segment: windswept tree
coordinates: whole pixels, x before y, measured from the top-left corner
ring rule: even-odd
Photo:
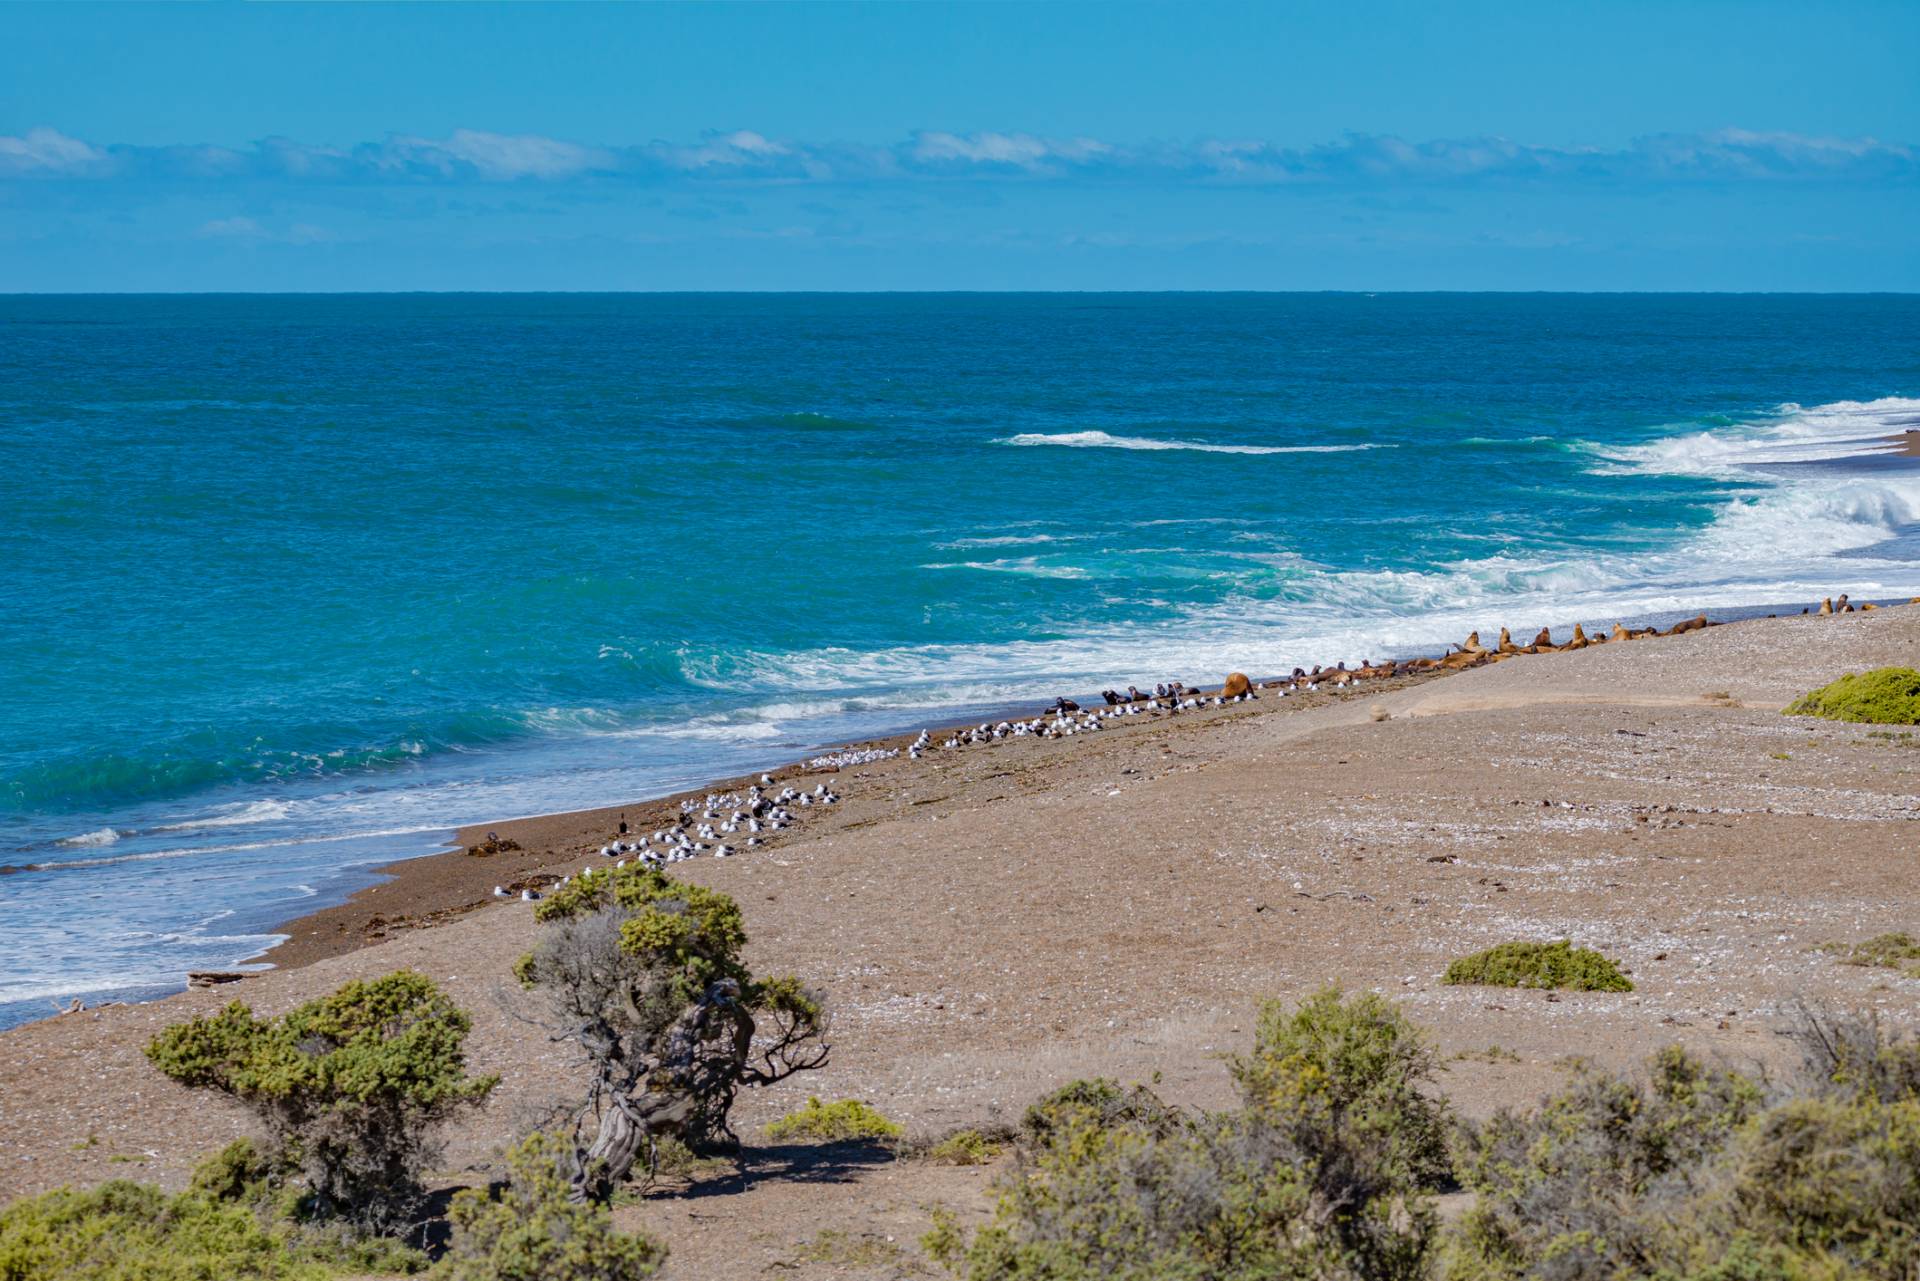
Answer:
[[[659,1139],[672,1136],[698,1152],[737,1143],[727,1118],[739,1088],[770,1084],[797,1071],[819,1068],[827,1061],[826,1018],[820,998],[791,977],[756,979],[739,958],[746,936],[741,908],[724,893],[674,880],[656,869],[637,866],[584,873],[538,906],[535,916],[545,927],[535,949],[516,964],[516,978],[548,999],[547,1027],[581,1048],[589,1074],[585,1099],[574,1118],[574,1197],[607,1199],[643,1156],[653,1169]]]

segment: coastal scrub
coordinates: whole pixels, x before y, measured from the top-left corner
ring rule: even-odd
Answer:
[[[277,1167],[247,1140],[239,1140],[197,1166],[188,1189],[173,1195],[149,1185],[119,1179],[86,1190],[63,1187],[0,1207],[0,1278],[10,1281],[324,1281],[344,1275],[415,1273],[427,1267],[427,1256],[392,1241],[358,1239],[289,1216]]]
[[[161,1072],[187,1087],[217,1090],[245,1104],[263,1123],[273,1143],[272,1159],[297,1167],[308,1189],[302,1212],[315,1219],[341,1219],[363,1231],[393,1234],[415,1225],[425,1194],[421,1175],[437,1150],[437,1131],[458,1112],[483,1102],[499,1078],[467,1076],[463,1049],[471,1021],[432,980],[415,971],[400,971],[377,980],[349,982],[333,994],[272,1019],[257,1019],[245,1004],[234,1001],[218,1013],[170,1027],[146,1046],[147,1057]]]
[[[1828,943],[1819,950],[1835,954],[1842,964],[1893,969],[1920,976],[1920,941],[1905,932],[1888,932],[1857,943]]]
[[[1462,1181],[1477,1198],[1450,1236],[1444,1281],[1510,1281],[1547,1276],[1564,1281],[1613,1281],[1627,1277],[1677,1281],[1908,1281],[1920,1261],[1920,1042],[1892,1040],[1872,1019],[1808,1017],[1797,1035],[1808,1052],[1807,1071],[1784,1087],[1668,1048],[1655,1056],[1641,1075],[1621,1076],[1582,1066],[1572,1083],[1528,1115],[1503,1110],[1462,1140],[1459,1165]]]
[[[1624,992],[1633,990],[1633,984],[1612,961],[1593,949],[1574,948],[1569,940],[1550,943],[1510,941],[1451,962],[1441,981],[1450,985],[1477,985],[1585,991]]]
[[[616,1232],[607,1208],[571,1199],[572,1146],[564,1137],[536,1131],[508,1153],[509,1181],[503,1189],[465,1190],[454,1196],[449,1215],[454,1230],[446,1255],[435,1271],[436,1281],[640,1281],[657,1273],[668,1251],[651,1237]]]
[[[805,1106],[767,1125],[764,1132],[771,1141],[793,1139],[821,1142],[898,1139],[903,1133],[903,1127],[887,1118],[863,1101],[847,1099],[824,1105],[818,1097],[809,1097]]]
[[[1828,685],[1804,695],[1784,708],[1785,714],[1811,716],[1847,722],[1892,725],[1920,725],[1920,670],[1904,667],[1884,667],[1860,673],[1845,675]]]
[[[644,1156],[650,1176],[657,1167],[661,1140],[672,1138],[700,1156],[738,1144],[728,1119],[737,1091],[825,1065],[827,1016],[822,1000],[793,977],[756,978],[740,958],[747,936],[741,907],[725,893],[675,880],[654,868],[635,866],[586,872],[538,905],[534,918],[543,925],[535,948],[515,965],[516,978],[548,1001],[547,1027],[580,1048],[587,1066],[584,1097],[573,1117],[574,1194],[606,1202]]]
[[[935,1260],[974,1281],[1146,1281],[1150,1278],[1365,1278],[1369,1281],[1420,1281],[1429,1276],[1439,1225],[1428,1190],[1444,1169],[1445,1105],[1429,1096],[1436,1067],[1423,1037],[1389,1002],[1371,995],[1349,999],[1329,989],[1292,1010],[1272,1002],[1263,1010],[1252,1053],[1232,1064],[1243,1103],[1227,1113],[1192,1113],[1170,1107],[1142,1087],[1126,1089],[1106,1080],[1073,1082],[1029,1109],[1018,1166],[998,1180],[992,1220],[970,1238],[950,1215],[940,1214],[922,1245]]]

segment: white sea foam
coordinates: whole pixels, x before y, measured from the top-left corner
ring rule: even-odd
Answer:
[[[1023,558],[1006,558],[990,561],[945,562],[924,564],[920,568],[932,570],[948,570],[961,569],[1059,579],[1078,579],[1088,577],[1088,571],[1077,566],[1045,564],[1034,558]]]
[[[960,549],[1054,543],[1074,536],[1064,536],[1044,534],[961,538],[937,544],[939,548],[956,550]]]
[[[1016,446],[1047,446],[1155,451],[1180,450],[1227,454],[1256,455],[1351,452],[1396,446],[1369,444],[1281,446],[1233,445],[1111,435],[1104,431],[1090,430],[1055,434],[1023,433],[1006,438],[999,443]]]
[[[97,847],[112,844],[119,840],[122,834],[114,828],[107,827],[64,838],[57,842],[60,846],[77,847]]]
[[[1888,436],[1920,427],[1920,399],[1887,397],[1865,402],[1843,401],[1809,407],[1782,404],[1772,416],[1751,423],[1702,431],[1687,431],[1634,446],[1582,446],[1606,463],[1593,469],[1603,474],[1685,474],[1751,479],[1750,468],[1871,455],[1889,449]]]
[[[290,813],[288,803],[277,800],[249,801],[219,807],[211,814],[190,820],[153,826],[150,831],[184,831],[249,825],[286,819]]]

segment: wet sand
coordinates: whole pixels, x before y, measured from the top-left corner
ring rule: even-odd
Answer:
[[[1022,739],[848,767],[833,775],[842,803],[815,809],[763,849],[680,864],[674,874],[730,892],[745,908],[756,969],[797,973],[825,989],[835,1015],[830,1067],[742,1098],[736,1114],[750,1173],[620,1208],[618,1220],[669,1240],[669,1277],[898,1276],[903,1265],[843,1266],[802,1257],[825,1225],[909,1253],[933,1203],[977,1216],[993,1172],[766,1143],[758,1127],[814,1095],[865,1098],[918,1134],[1012,1118],[1038,1092],[1078,1075],[1150,1076],[1180,1102],[1223,1103],[1229,1088],[1219,1054],[1245,1046],[1261,998],[1301,996],[1329,981],[1392,993],[1433,1033],[1448,1064],[1446,1094],[1472,1116],[1562,1082],[1569,1054],[1625,1064],[1675,1039],[1739,1061],[1782,1062],[1781,1027],[1801,999],[1865,1006],[1902,1025],[1920,1019],[1920,979],[1841,964],[1819,945],[1920,926],[1920,734],[1780,716],[1786,701],[1849,670],[1920,662],[1920,607],[1749,621],[1688,634],[1523,658],[1448,676],[1236,705],[1054,741]],[[614,832],[621,807],[492,825],[525,852],[412,860],[349,904],[302,920],[273,971],[146,1005],[105,1007],[0,1033],[0,1199],[71,1181],[133,1176],[178,1186],[194,1160],[245,1129],[238,1110],[170,1085],[141,1059],[140,1045],[163,1026],[239,997],[268,1013],[405,964],[433,974],[474,1014],[474,1066],[506,1077],[488,1111],[453,1136],[444,1177],[471,1183],[531,1107],[574,1088],[568,1053],[517,1018],[507,969],[534,937],[529,905],[491,898],[492,885],[579,871]],[[1562,994],[1448,987],[1438,979],[1450,959],[1508,938],[1565,938],[1606,951],[1633,974],[1633,994]],[[624,811],[644,831],[671,801]]]

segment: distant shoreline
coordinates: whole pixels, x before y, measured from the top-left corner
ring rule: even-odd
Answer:
[[[590,847],[614,839],[623,819],[635,834],[672,826],[682,805],[716,792],[743,793],[759,773],[716,777],[695,787],[596,806],[471,822],[453,829],[447,848],[368,869],[381,879],[340,901],[299,915],[272,927],[284,940],[241,962],[291,969],[350,952],[404,930],[434,926],[488,906],[495,884],[516,894],[555,866],[552,851],[557,846]],[[840,767],[813,767],[807,762],[815,757],[870,749],[902,753],[923,726],[938,735],[980,724],[1031,718],[1040,712],[1033,703],[974,709],[967,715],[935,718],[809,750],[811,755],[768,769],[782,784],[804,778],[810,784],[840,774]],[[1339,692],[1327,691],[1288,698],[1289,710],[1402,689],[1453,674],[1439,670]],[[1706,612],[1715,626],[1809,612],[1816,608],[1767,604]],[[1667,611],[1617,621],[1634,628],[1667,628],[1699,612]],[[465,853],[496,835],[521,845],[521,850],[474,859]],[[1085,707],[1103,707],[1099,695],[1080,691],[1065,695]],[[1196,712],[1195,717],[1249,714],[1245,707]],[[1610,624],[1595,620],[1581,624],[1590,634],[1605,635]],[[1274,711],[1278,698],[1269,692],[1257,710]],[[1890,607],[1906,603],[1892,599],[1854,603]],[[1570,626],[1554,629],[1562,642],[1572,633]],[[1256,685],[1281,678],[1272,674],[1254,677]],[[1417,655],[1393,655],[1391,661],[1405,661]],[[1218,690],[1219,673],[1205,687]],[[740,857],[759,857],[759,851],[742,851]]]

